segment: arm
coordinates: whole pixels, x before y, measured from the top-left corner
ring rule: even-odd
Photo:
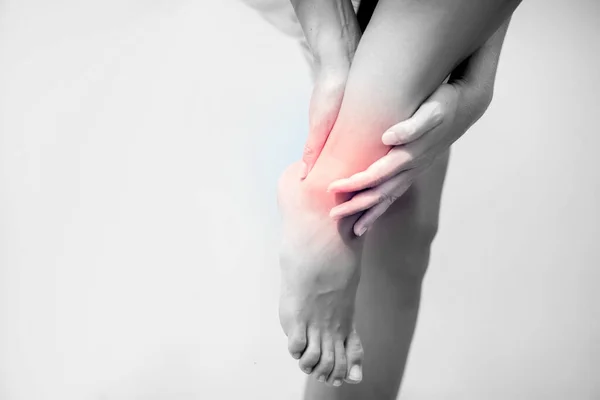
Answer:
[[[382,0],[378,6],[356,52],[348,80],[339,116],[317,163],[305,182],[306,190],[314,192],[315,204],[328,209],[347,200],[348,196],[323,195],[328,185],[334,180],[352,175],[366,168],[389,151],[389,147],[380,142],[380,134],[395,122],[406,119],[414,112],[419,104],[440,85],[446,76],[493,33],[517,5],[517,1],[501,1],[487,0],[474,3],[467,0],[410,2],[391,0]],[[394,51],[389,50],[390,43],[394,43]]]
[[[361,31],[352,4],[350,0],[292,0],[295,11],[303,30],[310,51],[314,60],[313,64],[315,81],[310,103],[309,116],[309,135],[303,153],[300,178],[305,178],[314,165],[324,146],[339,113],[350,66],[361,35]]]
[[[491,102],[500,52],[509,22],[508,20],[476,51],[453,71],[447,83],[440,86],[419,108],[412,117],[392,127],[382,135],[382,143],[395,146],[388,154],[371,165],[367,170],[358,173],[347,179],[339,180],[330,185],[330,190],[349,193],[361,191],[350,200],[332,209],[331,216],[335,218],[343,217],[367,210],[355,224],[354,231],[358,236],[365,232],[411,185],[413,180],[441,153],[468,130],[483,114]],[[421,162],[405,163],[407,151],[416,160]]]
[[[363,241],[357,239],[352,232],[355,218],[345,218],[337,223],[328,218],[329,210],[350,198],[347,194],[326,193],[326,189],[334,180],[352,175],[366,168],[389,151],[390,147],[381,142],[381,133],[395,123],[409,117],[457,66],[485,42],[517,5],[517,0],[381,0],[359,44],[351,65],[339,113],[332,130],[314,167],[303,181],[298,178],[299,164],[294,164],[283,173],[279,183],[278,197],[282,220],[282,239],[280,249],[282,284],[280,307],[280,321],[288,337],[288,350],[298,359],[302,370],[338,384],[345,378],[357,383],[361,376],[362,353],[359,339],[354,330],[354,303],[360,275],[360,265]],[[305,0],[323,2],[328,0]]]
[[[452,73],[448,83],[454,85],[462,90],[464,103],[459,100],[457,114],[470,120],[464,131],[460,132],[459,137],[474,123],[482,116],[491,102],[493,95],[495,80],[501,51],[510,21],[510,16],[491,37],[474,53],[456,68]]]

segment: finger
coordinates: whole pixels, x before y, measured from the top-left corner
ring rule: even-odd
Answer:
[[[408,143],[417,139],[427,132],[441,124],[444,118],[444,108],[442,102],[435,100],[429,100],[422,104],[412,117],[395,125],[386,131],[382,137],[382,142],[386,145],[400,145]]]
[[[409,189],[414,179],[404,179],[401,183],[396,186],[394,192],[381,196],[382,201],[369,209],[355,222],[353,229],[354,233],[358,236],[362,236],[367,230],[371,228],[376,220],[387,211],[388,208]]]
[[[383,157],[372,164],[364,171],[353,175],[349,178],[337,180],[331,183],[327,190],[333,192],[354,192],[376,186],[405,170],[411,168],[412,162],[415,157],[412,153],[411,149],[403,147],[394,147]]]
[[[354,9],[350,0],[334,1],[312,0],[292,0],[295,12],[301,25],[306,39],[316,62],[316,80],[309,111],[309,136],[302,156],[303,164],[301,171],[301,178],[305,178],[316,162],[323,148],[339,112],[351,61],[360,39],[360,30]]]
[[[368,209],[382,202],[389,201],[393,203],[395,194],[397,188],[403,186],[410,177],[409,172],[405,172],[391,178],[391,179],[376,187],[357,194],[350,199],[350,200],[335,207],[330,212],[330,217],[335,218],[342,218]]]
[[[375,190],[371,189],[364,192],[358,193],[349,200],[333,208],[330,212],[330,218],[339,219],[352,215],[370,208],[379,203],[380,200],[379,195]]]
[[[303,166],[301,170],[301,178],[304,179],[313,167],[320,154],[335,123],[340,109],[349,68],[349,63],[347,67],[340,66],[336,69],[325,72],[318,72],[317,77],[311,98],[309,110],[309,132],[302,156]]]

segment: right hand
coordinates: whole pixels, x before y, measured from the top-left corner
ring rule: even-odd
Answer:
[[[341,106],[347,79],[353,57],[359,42],[361,33],[354,8],[350,0],[291,0],[304,32],[310,50],[314,59],[314,70],[315,82],[309,109],[309,132],[302,156],[302,166],[300,170],[301,180],[306,177],[315,164],[335,123]]]

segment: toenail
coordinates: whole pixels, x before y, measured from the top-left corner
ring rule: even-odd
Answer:
[[[309,374],[313,371],[312,370],[311,368],[304,368],[303,371],[304,372],[307,374]]]
[[[361,369],[359,365],[354,365],[350,370],[348,378],[354,381],[358,381],[357,382],[362,380],[362,373]]]
[[[324,382],[325,381],[325,377],[322,375],[318,377],[318,381],[320,382]]]
[[[301,354],[299,353],[293,353],[292,356],[294,359],[299,359],[301,356]]]
[[[339,387],[340,385],[341,387],[342,382],[340,380],[336,380],[333,382],[333,386]]]

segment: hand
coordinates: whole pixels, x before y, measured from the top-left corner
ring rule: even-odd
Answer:
[[[352,60],[360,39],[361,33],[354,8],[350,0],[291,0],[302,27],[314,60],[313,70],[315,81],[309,109],[309,132],[302,156],[302,166],[300,170],[300,177],[304,179],[313,167],[320,154],[335,123],[341,106],[346,83]]]
[[[349,201],[338,206],[331,210],[331,215],[336,218],[363,212],[352,228],[359,237],[403,194],[407,191],[418,175],[429,166],[438,155],[442,153],[482,116],[491,102],[496,73],[501,49],[510,20],[510,17],[486,43],[458,66],[452,73],[448,83],[441,85],[421,106],[411,118],[394,126],[384,133],[382,139],[384,144],[394,146],[386,156],[372,164],[366,171],[358,173],[349,178],[335,181],[329,186],[330,191],[345,192],[358,192]]]
[[[350,200],[333,208],[330,214],[333,218],[340,218],[365,211],[354,225],[354,233],[359,237],[401,196],[406,192],[419,174],[423,171],[473,124],[483,115],[491,100],[491,86],[475,84],[464,79],[451,83],[442,84],[420,107],[412,117],[388,129],[382,136],[383,144],[394,146],[388,153],[365,170],[345,179],[338,180],[330,184],[328,190],[335,192],[357,192]]]

